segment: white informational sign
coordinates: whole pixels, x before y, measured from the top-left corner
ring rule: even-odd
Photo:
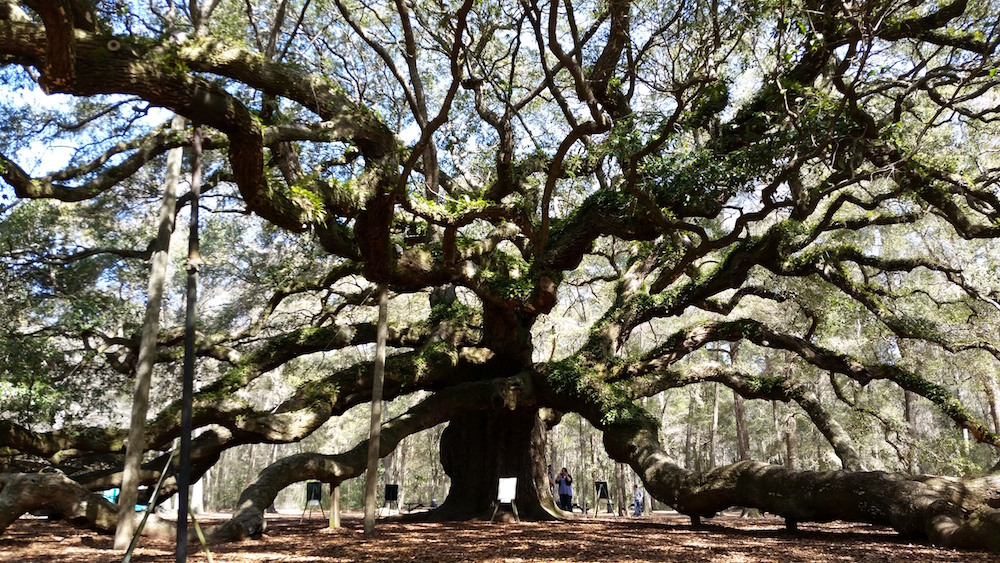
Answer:
[[[509,477],[507,478],[500,478],[498,484],[498,495],[497,500],[502,503],[510,503],[516,498],[516,493],[517,477]]]

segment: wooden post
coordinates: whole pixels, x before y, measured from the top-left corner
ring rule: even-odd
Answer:
[[[135,530],[135,506],[138,492],[140,468],[145,444],[145,424],[149,401],[149,395],[164,288],[169,256],[169,242],[174,230],[177,192],[183,157],[183,147],[177,147],[168,151],[163,198],[158,217],[158,228],[155,248],[152,254],[147,294],[147,301],[137,361],[130,427],[120,490],[118,516],[114,547],[118,550],[126,550],[131,543]],[[171,121],[171,131],[182,132],[186,126],[186,119],[176,114]]]
[[[340,485],[339,483],[335,484],[331,483],[331,501],[330,506],[331,510],[330,514],[329,523],[329,528],[341,528],[340,515],[340,503],[341,496]]]
[[[380,448],[380,433],[382,406],[383,383],[385,364],[387,329],[387,301],[388,289],[386,283],[380,283],[378,287],[379,297],[379,309],[377,330],[376,359],[375,357],[371,409],[371,416],[365,488],[364,536],[369,538],[375,536],[376,504],[376,489],[378,481],[378,467]]]

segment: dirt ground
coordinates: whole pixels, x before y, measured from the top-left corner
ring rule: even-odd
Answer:
[[[867,525],[839,523],[801,524],[795,533],[785,532],[782,519],[770,517],[740,518],[738,514],[727,514],[704,522],[702,528],[691,528],[688,519],[667,511],[636,519],[605,516],[553,523],[484,522],[480,521],[426,524],[378,521],[376,539],[363,538],[361,514],[345,513],[342,528],[333,531],[318,512],[301,520],[299,514],[268,515],[268,532],[261,538],[211,546],[211,561],[224,563],[292,562],[296,563],[417,561],[424,562],[685,562],[912,562],[998,562],[1000,555],[985,552],[948,550],[906,541],[889,529]],[[122,554],[112,551],[113,537],[76,530],[61,522],[22,517],[0,537],[0,563],[97,563],[122,561]],[[142,538],[132,560],[137,563],[166,563],[176,561],[175,547],[170,541]],[[198,545],[189,547],[187,562],[205,562],[210,560]]]

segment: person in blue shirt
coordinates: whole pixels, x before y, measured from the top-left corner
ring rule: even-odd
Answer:
[[[639,488],[638,485],[634,485],[634,516],[638,517],[641,516],[643,499],[644,497],[642,489]]]
[[[558,488],[559,502],[559,507],[566,511],[572,512],[572,501],[573,491],[571,486],[572,484],[572,478],[566,467],[563,467],[555,480]]]

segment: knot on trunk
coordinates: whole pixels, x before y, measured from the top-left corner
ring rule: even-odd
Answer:
[[[533,403],[533,390],[531,387],[531,380],[523,373],[498,382],[491,398],[491,403],[494,409],[501,409],[514,410],[520,407],[527,406]]]

